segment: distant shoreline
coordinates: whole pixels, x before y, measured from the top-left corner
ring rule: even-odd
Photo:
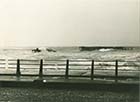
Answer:
[[[24,47],[20,46],[22,47],[17,46],[19,47],[15,46],[11,46],[7,47],[0,47],[0,49],[28,49],[41,48],[39,49],[46,48],[86,48],[95,50],[104,49],[127,49],[125,50],[130,49],[140,49],[140,46],[22,46]]]

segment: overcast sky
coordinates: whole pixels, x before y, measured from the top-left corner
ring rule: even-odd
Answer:
[[[81,45],[98,46],[117,46],[115,45],[122,46],[136,46],[140,45],[140,39],[139,24],[140,16],[139,14],[140,10],[139,6],[140,0],[0,0],[0,47],[15,46],[77,46]]]

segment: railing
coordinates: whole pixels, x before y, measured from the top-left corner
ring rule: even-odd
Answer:
[[[42,60],[44,59],[38,60],[30,60],[20,59],[14,60],[16,59],[10,59],[6,60],[4,59],[0,59],[0,75],[7,76],[14,76],[18,77],[23,76],[38,76],[39,78],[46,77],[63,77],[66,79],[68,79],[72,77],[86,78],[90,78],[92,80],[99,78],[102,79],[112,79],[116,82],[121,79],[139,79],[140,71],[140,61],[129,61],[111,60],[102,61],[100,60]]]

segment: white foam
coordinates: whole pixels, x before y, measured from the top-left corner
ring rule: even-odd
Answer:
[[[112,51],[114,49],[106,49],[102,48],[104,49],[99,49],[99,51],[104,52],[108,51]]]

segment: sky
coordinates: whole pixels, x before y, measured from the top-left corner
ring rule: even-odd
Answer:
[[[140,46],[140,0],[0,0],[0,47],[18,46],[20,47],[25,46],[23,47],[36,46]]]

